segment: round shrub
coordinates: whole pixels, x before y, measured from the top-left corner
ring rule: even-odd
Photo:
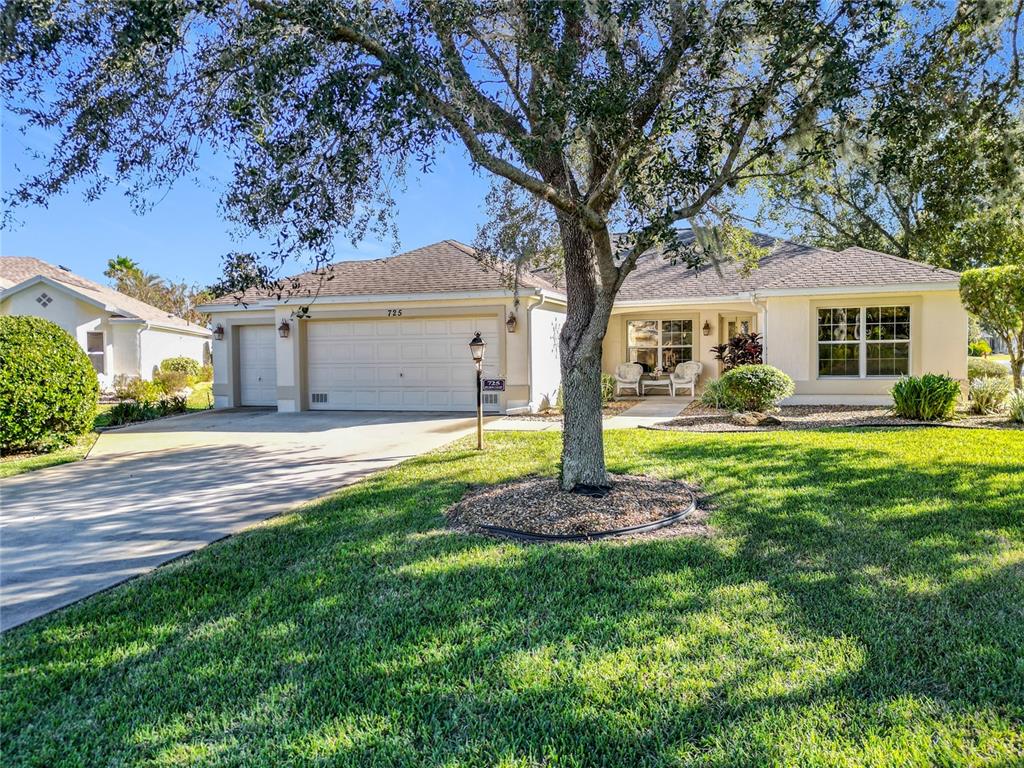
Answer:
[[[6,453],[23,450],[49,450],[72,442],[91,428],[98,404],[98,379],[88,357],[75,340],[59,326],[45,319],[26,316],[0,316],[0,452]]]
[[[196,378],[200,375],[201,370],[201,366],[199,362],[191,358],[185,357],[174,357],[163,360],[160,364],[160,371],[175,372],[184,374],[189,377]]]
[[[773,408],[782,400],[792,395],[794,391],[794,383],[788,375],[773,366],[758,364],[738,366],[724,373],[721,377],[722,385],[728,398],[744,410],[762,412]]]
[[[972,380],[980,378],[1001,378],[1010,376],[1010,369],[998,362],[978,357],[968,357],[968,379]]]

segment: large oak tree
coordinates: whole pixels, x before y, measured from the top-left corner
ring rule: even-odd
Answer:
[[[427,169],[438,147],[452,141],[463,144],[473,164],[543,200],[557,224],[569,304],[560,342],[565,408],[562,487],[606,484],[599,394],[601,346],[614,298],[641,253],[656,242],[673,249],[674,224],[682,219],[726,217],[737,193],[785,149],[808,163],[832,144],[852,98],[876,86],[879,63],[908,24],[922,37],[950,22],[942,4],[863,0],[486,0],[379,2],[344,0],[10,0],[3,11],[4,97],[32,123],[60,134],[46,171],[25,181],[13,194],[13,203],[40,203],[84,177],[101,187],[112,180],[138,192],[194,172],[201,148],[231,156],[235,171],[223,198],[226,212],[247,228],[277,234],[281,253],[299,252],[326,259],[339,229],[356,238],[389,220],[392,180],[411,165]],[[613,241],[613,226],[631,234]]]

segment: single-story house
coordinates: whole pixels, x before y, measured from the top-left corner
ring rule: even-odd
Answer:
[[[534,273],[522,275],[517,297],[504,275],[463,244],[448,240],[384,259],[343,262],[287,280],[282,291],[251,290],[239,297],[225,296],[200,308],[212,314],[215,406],[276,406],[279,410],[334,409],[468,411],[475,408],[475,374],[467,344],[477,331],[487,343],[484,378],[501,380],[483,397],[488,411],[538,410],[554,400],[559,386],[558,336],[564,319],[566,295],[555,279]],[[967,315],[958,296],[958,273],[856,247],[839,252],[780,241],[749,275],[734,264],[692,269],[677,264],[657,250],[644,254],[620,290],[604,341],[603,368],[611,374],[623,361],[639,362],[647,369],[667,369],[684,360],[703,362],[703,382],[722,372],[711,348],[743,329],[763,334],[765,361],[787,372],[796,382],[793,404],[870,404],[891,402],[887,391],[901,374],[944,373],[966,383]]]
[[[117,374],[150,379],[162,360],[173,357],[189,357],[203,364],[209,361],[211,334],[210,330],[75,274],[64,268],[30,257],[0,257],[0,315],[30,315],[48,319],[66,330],[85,350],[98,374],[101,387],[110,387]]]

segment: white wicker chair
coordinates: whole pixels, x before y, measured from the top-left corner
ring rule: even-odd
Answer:
[[[643,369],[641,365],[637,363],[626,363],[618,365],[615,372],[615,394],[617,397],[622,389],[633,389],[639,397],[640,395],[640,380],[643,373]]]
[[[696,384],[702,372],[703,367],[702,363],[695,361],[689,361],[677,365],[669,378],[670,395],[676,396],[676,391],[681,388],[688,388],[691,396],[695,396],[695,390]]]

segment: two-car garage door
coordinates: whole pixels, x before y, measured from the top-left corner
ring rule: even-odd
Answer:
[[[335,410],[387,410],[470,411],[476,408],[475,372],[467,345],[476,331],[481,332],[491,361],[485,365],[484,374],[494,376],[498,371],[498,322],[496,316],[484,317],[430,318],[400,318],[367,320],[309,321],[306,326],[309,404],[312,409]]]

